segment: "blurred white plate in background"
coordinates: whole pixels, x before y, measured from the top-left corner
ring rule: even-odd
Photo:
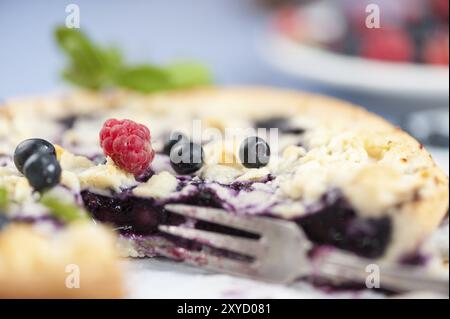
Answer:
[[[372,60],[340,54],[316,47],[299,44],[284,36],[271,33],[264,44],[263,55],[267,61],[278,69],[291,75],[316,81],[329,85],[361,91],[369,91],[374,93],[447,100],[449,92],[449,68],[444,66],[433,66],[408,63],[397,63]]]

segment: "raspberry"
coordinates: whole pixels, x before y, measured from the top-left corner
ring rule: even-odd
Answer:
[[[149,129],[145,126],[129,120],[108,119],[104,124],[100,132],[100,143],[105,155],[110,157],[118,167],[126,171],[135,175],[141,174],[148,168],[154,157],[154,151],[151,146],[151,137]]]
[[[435,15],[443,20],[448,24],[449,14],[449,1],[447,0],[432,0],[431,3],[432,10]]]
[[[449,40],[448,35],[442,34],[436,34],[435,36],[431,37],[427,40],[423,49],[423,60],[427,63],[437,65],[449,65]]]
[[[413,54],[413,44],[407,33],[398,29],[372,29],[364,37],[361,49],[361,55],[367,58],[399,62],[408,62],[412,60]]]

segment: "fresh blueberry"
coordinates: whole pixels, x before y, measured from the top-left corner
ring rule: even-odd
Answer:
[[[29,157],[29,159],[25,162],[23,170],[24,174],[28,181],[31,186],[37,191],[43,191],[51,188],[55,186],[59,183],[61,175],[61,168],[55,156],[51,154],[40,153],[38,152]]]
[[[256,136],[245,138],[240,147],[239,155],[241,162],[245,167],[250,168],[259,168],[267,165],[270,159],[270,148],[268,144],[261,138]]]
[[[23,173],[24,165],[25,163],[33,154],[38,153],[48,154],[52,155],[56,157],[56,152],[54,146],[46,140],[35,138],[31,139],[28,139],[21,142],[16,148],[14,154],[14,161],[15,165],[20,172]]]
[[[163,153],[169,156],[172,148],[174,145],[180,142],[189,142],[189,138],[187,136],[180,132],[175,131],[170,134],[169,138],[166,142],[163,148]]]
[[[199,145],[195,143],[191,142],[181,142],[173,146],[170,153],[170,160],[172,168],[179,174],[189,174],[193,173],[201,168],[203,164],[204,158],[204,153],[203,148]]]

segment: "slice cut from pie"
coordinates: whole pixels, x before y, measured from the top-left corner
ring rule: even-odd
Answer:
[[[28,138],[42,138],[56,145],[57,158],[62,170],[60,183],[48,192],[58,199],[70,198],[71,202],[88,211],[94,219],[113,226],[119,235],[118,246],[122,255],[134,257],[157,256],[158,247],[204,249],[188,241],[172,237],[158,231],[158,226],[164,224],[174,225],[187,224],[193,227],[230,233],[234,230],[216,227],[212,224],[185,219],[164,209],[166,203],[179,203],[222,208],[233,214],[265,216],[290,220],[298,224],[314,244],[338,247],[361,256],[386,260],[399,260],[415,252],[421,243],[440,223],[448,208],[448,178],[436,165],[427,151],[412,137],[373,114],[342,101],[303,93],[265,88],[243,87],[239,88],[213,88],[144,95],[120,91],[96,93],[76,92],[62,96],[14,100],[6,102],[0,113],[0,185],[8,190],[10,206],[6,214],[12,219],[32,220],[31,224],[37,227],[49,212],[32,207],[41,198],[14,165],[13,152],[18,143]],[[155,157],[129,157],[136,147],[135,142],[121,140],[126,147],[101,143],[102,138],[120,135],[124,132],[99,134],[107,119],[128,120],[143,124],[151,133],[151,147]],[[174,132],[183,132],[177,136],[198,146],[197,154],[202,151],[201,164],[194,166],[177,166],[169,152],[177,146],[187,144],[175,143],[170,138]],[[264,153],[270,159],[264,163],[248,164],[239,151],[248,138],[255,134],[261,136],[271,150]],[[138,167],[132,161],[152,162],[136,175],[122,167]],[[105,156],[105,149],[120,153]],[[0,258],[0,279],[2,267]]]

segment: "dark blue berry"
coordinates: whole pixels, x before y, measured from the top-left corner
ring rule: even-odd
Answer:
[[[267,165],[270,159],[270,148],[268,144],[263,139],[259,137],[253,136],[245,139],[242,143],[240,147],[239,155],[241,162],[245,167],[250,168],[259,168]]]
[[[38,152],[29,157],[29,159],[25,162],[23,170],[24,174],[28,181],[31,186],[37,191],[43,191],[51,188],[55,186],[59,183],[61,175],[61,168],[55,156],[51,154],[40,153]]]
[[[174,145],[180,142],[189,142],[189,138],[187,136],[180,132],[179,132],[176,131],[171,133],[163,148],[163,153],[169,156],[171,150]]]
[[[31,139],[28,139],[21,142],[16,148],[14,154],[14,161],[15,165],[20,172],[23,173],[24,165],[25,163],[33,154],[38,153],[48,154],[52,155],[56,157],[56,152],[54,146],[46,140],[35,138]]]
[[[172,168],[179,174],[189,174],[193,173],[201,168],[203,164],[204,158],[204,153],[203,148],[199,145],[195,143],[191,142],[181,142],[174,145],[171,150],[170,155],[170,160]]]

